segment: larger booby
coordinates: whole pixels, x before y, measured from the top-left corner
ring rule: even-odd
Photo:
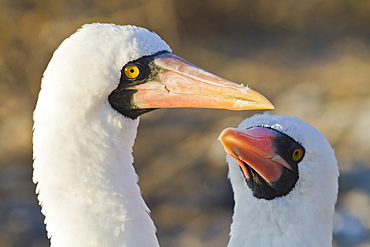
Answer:
[[[334,211],[338,190],[338,179],[339,173],[334,152],[327,140],[317,129],[295,117],[263,114],[265,115],[256,115],[243,121],[238,128],[228,128],[223,131],[219,138],[228,154],[227,159],[229,166],[229,176],[234,192],[235,206],[228,247],[253,247],[257,246],[270,247],[327,247],[332,246],[332,235]]]
[[[37,184],[36,191],[44,215],[48,236],[53,247],[94,246],[158,246],[158,241],[155,235],[156,229],[149,215],[149,210],[141,196],[140,190],[137,184],[138,178],[133,167],[132,147],[135,138],[140,115],[157,108],[184,107],[221,108],[238,110],[272,108],[271,103],[257,92],[221,78],[199,68],[172,54],[170,48],[159,36],[143,28],[108,24],[91,24],[84,26],[74,34],[65,40],[55,52],[44,74],[42,85],[34,115],[34,135],[33,139],[34,159],[33,181]]]

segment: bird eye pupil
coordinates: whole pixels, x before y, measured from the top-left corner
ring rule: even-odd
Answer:
[[[298,161],[303,155],[303,150],[301,149],[297,149],[295,150],[294,150],[292,154],[292,158],[294,161]]]
[[[140,70],[138,66],[131,64],[129,65],[127,65],[124,69],[124,74],[127,78],[132,79],[133,79],[137,78],[140,74]]]

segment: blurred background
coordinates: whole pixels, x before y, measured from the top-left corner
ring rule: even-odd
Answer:
[[[340,191],[334,230],[334,246],[341,246],[370,247],[370,41],[370,0],[306,0],[302,1],[286,0],[234,0],[204,1],[194,0],[180,1],[170,0],[142,1],[112,0],[108,1],[90,0],[64,0],[54,1],[32,0],[0,0],[0,243],[1,247],[48,246],[42,215],[34,192],[35,186],[32,182],[32,114],[40,87],[40,80],[53,52],[64,39],[85,23],[102,22],[143,26],[158,33],[173,49],[174,53],[207,70],[235,82],[247,84],[267,96],[276,107],[272,114],[295,115],[315,126],[326,135],[336,151],[341,172]],[[162,246],[226,246],[233,208],[233,198],[227,175],[224,150],[217,140],[218,134],[226,127],[236,127],[241,120],[259,112],[235,112],[220,110],[171,109],[155,111],[142,116],[134,151],[135,167],[140,177],[140,186],[158,229],[158,237]]]

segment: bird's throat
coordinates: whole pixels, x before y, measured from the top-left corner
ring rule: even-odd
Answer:
[[[116,112],[108,104],[91,116],[70,123],[66,122],[55,126],[64,126],[60,129],[47,127],[54,123],[38,122],[39,126],[44,125],[43,131],[55,134],[53,138],[41,140],[37,136],[37,129],[35,133],[35,145],[34,180],[37,184],[38,197],[46,220],[48,234],[51,239],[52,246],[118,246],[122,243],[132,243],[127,246],[157,246],[158,244],[155,234],[155,227],[148,213],[149,211],[141,195],[139,186],[137,184],[137,177],[133,165],[132,148],[136,135],[136,131],[139,121],[127,118]],[[141,234],[133,234],[134,231]]]

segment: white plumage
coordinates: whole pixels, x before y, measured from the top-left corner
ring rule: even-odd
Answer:
[[[158,246],[155,234],[155,227],[148,214],[149,210],[141,197],[137,183],[138,179],[132,165],[133,159],[131,154],[139,120],[126,118],[112,109],[107,100],[108,95],[117,87],[122,66],[128,62],[144,55],[150,55],[161,50],[170,50],[167,44],[154,34],[144,29],[129,26],[99,25],[85,25],[83,29],[66,39],[55,53],[45,72],[34,117],[34,181],[37,185],[38,198],[41,204],[49,237],[53,246]]]
[[[145,29],[132,26],[119,26],[111,24],[91,24],[85,26],[63,42],[55,52],[44,74],[42,85],[34,115],[34,170],[33,181],[38,184],[36,190],[45,219],[48,234],[52,247],[95,246],[158,246],[155,227],[149,215],[149,210],[141,196],[140,190],[137,184],[138,178],[133,167],[132,149],[139,121],[137,117],[152,108],[169,107],[201,107],[237,109],[272,107],[271,103],[255,92],[252,98],[257,97],[256,101],[247,102],[248,94],[254,91],[239,86],[200,69],[171,54],[169,46],[157,35]],[[236,100],[239,105],[234,104],[231,97],[222,98],[222,94],[207,94],[213,90],[222,90],[222,85],[245,96],[245,101],[240,107],[240,96]],[[194,80],[198,82],[196,86],[209,84],[198,98],[196,92],[192,93],[191,84]],[[129,71],[124,70],[126,64],[132,64]],[[181,85],[182,80],[186,81],[189,88]],[[192,103],[190,96],[197,98],[197,102]],[[176,101],[176,96],[182,100]],[[185,95],[181,92],[184,87]]]
[[[257,198],[246,182],[246,177],[240,168],[240,160],[228,155],[227,159],[229,166],[229,176],[234,192],[235,206],[230,236],[231,236],[228,246],[233,247],[261,246],[266,247],[327,247],[332,246],[332,235],[334,208],[338,191],[338,168],[333,149],[323,135],[313,127],[295,117],[264,114],[254,116],[243,121],[238,127],[239,133],[230,133],[234,130],[223,132],[220,137],[228,153],[234,156],[239,153],[239,147],[227,144],[227,138],[234,136],[252,133],[244,130],[259,126],[267,127],[289,136],[304,147],[306,154],[298,164],[298,179],[294,186],[287,195],[275,197],[271,199]],[[252,137],[253,140],[261,137]]]

